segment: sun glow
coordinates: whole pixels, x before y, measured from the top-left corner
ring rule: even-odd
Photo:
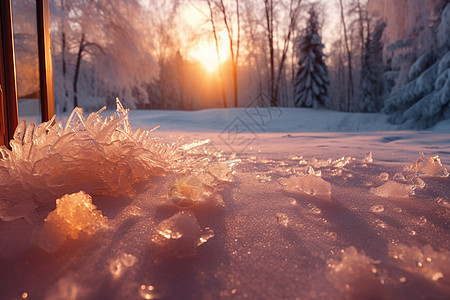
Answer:
[[[207,43],[205,40],[192,50],[189,52],[189,56],[193,59],[201,63],[204,68],[210,73],[216,71],[220,64],[224,62],[228,58],[229,54],[227,47],[220,47],[219,43],[220,62],[219,61],[214,41]]]
[[[217,54],[215,41],[209,20],[209,9],[205,3],[198,3],[195,5],[192,4],[183,6],[181,12],[181,18],[186,27],[187,33],[189,28],[193,29],[198,32],[203,32],[203,36],[196,38],[198,39],[195,45],[191,45],[186,49],[187,57],[193,61],[196,61],[200,63],[206,71],[211,73],[216,71],[221,63],[225,61],[229,58],[228,39],[227,31],[224,29],[219,29],[217,33],[218,42],[220,57],[220,61]]]

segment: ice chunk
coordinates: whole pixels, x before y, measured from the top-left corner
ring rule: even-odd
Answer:
[[[447,250],[435,251],[431,245],[425,245],[419,248],[414,246],[411,247],[403,244],[389,244],[389,256],[394,259],[394,260],[399,267],[412,273],[420,274],[425,277],[433,281],[437,281],[443,278],[448,278],[450,275],[450,252]]]
[[[350,162],[355,159],[347,155],[347,157],[344,156],[332,162],[333,166],[337,168],[343,167],[350,163]]]
[[[326,160],[321,160],[314,158],[313,157],[311,161],[311,165],[313,168],[326,167],[331,167],[340,168],[345,166],[355,159],[347,155],[347,157],[344,156],[338,159],[334,160],[330,158]]]
[[[309,175],[314,175],[320,177],[322,174],[321,170],[316,171],[312,168],[314,167],[308,166],[307,169],[306,173]]]
[[[406,179],[404,175],[402,174],[404,173],[398,172],[394,175],[393,179],[397,181],[406,182]]]
[[[326,278],[334,285],[337,290],[341,292],[345,299],[384,299],[384,291],[381,282],[376,276],[378,271],[374,265],[376,263],[372,259],[364,254],[357,251],[355,247],[351,246],[341,251],[342,255],[341,260],[331,259],[327,261],[329,271]]]
[[[306,194],[311,195],[318,197],[329,198],[331,197],[331,184],[320,177],[314,175],[306,174],[297,174],[293,175],[287,179],[282,177],[279,182],[283,185],[285,189],[291,192],[302,192]]]
[[[448,177],[449,173],[447,169],[443,166],[438,155],[430,157],[426,157],[422,152],[417,161],[412,165],[405,168],[411,170],[422,176]]]
[[[375,205],[371,207],[370,210],[372,212],[379,213],[384,211],[384,206],[382,205]]]
[[[203,195],[202,182],[194,175],[183,176],[177,177],[175,183],[170,187],[169,192],[169,201],[178,206],[182,208],[186,208],[192,206],[195,202],[203,200]]]
[[[208,227],[204,229],[202,234],[199,240],[198,245],[199,247],[202,244],[206,243],[209,239],[214,237],[214,231],[210,228]]]
[[[241,161],[240,159],[235,159],[235,160],[215,162],[210,163],[208,166],[207,170],[217,178],[222,181],[226,181],[230,182],[231,181],[233,172],[232,171],[232,167]]]
[[[383,172],[378,176],[379,180],[386,181],[389,179],[389,174],[387,172]]]
[[[170,255],[173,255],[177,257],[186,257],[195,255],[198,246],[206,242],[209,238],[213,236],[210,229],[207,229],[207,234],[203,236],[199,225],[197,219],[193,213],[188,211],[182,211],[167,219],[158,224],[152,236],[152,241],[160,247],[162,251]]]
[[[103,216],[101,211],[96,209],[96,206],[92,204],[92,197],[81,190],[80,192],[64,196],[56,201],[56,209],[49,213],[45,221],[43,230],[40,234],[41,239],[39,243],[42,248],[48,251],[53,251],[57,249],[61,243],[68,239],[78,239],[81,234],[90,236],[97,232],[98,230],[107,226],[107,218]]]
[[[412,181],[413,181],[414,185],[419,188],[422,189],[426,188],[426,184],[422,179],[418,177],[414,177]]]
[[[289,219],[287,215],[283,213],[278,213],[277,212],[276,217],[278,224],[283,225],[281,226],[287,227],[289,222]]]
[[[372,151],[368,152],[370,153],[367,153],[365,157],[362,161],[364,163],[371,163],[373,162]]]
[[[311,166],[315,168],[324,167],[329,167],[332,163],[332,159],[330,158],[327,160],[320,160],[316,158],[312,158],[311,161]]]
[[[382,197],[389,197],[406,198],[411,196],[414,195],[414,190],[413,186],[405,184],[403,184],[393,181],[387,181],[387,182],[380,186],[376,188],[371,188],[370,191],[373,194]]]

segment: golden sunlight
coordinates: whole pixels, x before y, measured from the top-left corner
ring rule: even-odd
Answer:
[[[202,37],[198,39],[197,44],[188,48],[187,55],[189,59],[197,61],[202,64],[205,70],[210,73],[216,71],[219,66],[219,61],[216,49],[215,42],[211,29],[211,25],[208,19],[209,17],[209,11],[207,5],[204,3],[199,3],[195,5],[186,5],[181,8],[181,18],[187,27],[194,28],[200,32],[205,33]],[[226,29],[217,31],[220,57],[220,63],[226,61],[229,57],[228,38]]]
[[[217,54],[214,40],[209,42],[201,42],[199,45],[189,52],[189,57],[201,63],[204,68],[210,73],[215,71],[219,66],[219,62]],[[222,63],[228,59],[229,53],[228,48],[224,47],[219,44],[219,50]]]

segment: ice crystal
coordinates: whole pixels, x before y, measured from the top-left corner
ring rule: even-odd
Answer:
[[[418,159],[415,163],[410,166],[405,167],[406,170],[410,170],[415,172],[419,175],[423,176],[444,177],[448,177],[449,173],[447,169],[443,166],[438,155],[432,156],[433,157],[428,157],[421,153]]]
[[[85,119],[82,108],[75,108],[64,127],[62,122],[54,123],[55,118],[36,126],[32,124],[26,126],[25,120],[19,124],[10,143],[12,150],[0,147],[0,219],[6,221],[30,215],[36,206],[44,205],[63,195],[83,190],[94,196],[100,195],[133,197],[155,178],[166,175],[170,172],[183,174],[194,169],[197,175],[207,171],[220,180],[231,180],[231,167],[238,161],[225,161],[215,162],[204,154],[194,154],[193,150],[206,144],[209,140],[183,144],[182,138],[173,143],[166,143],[150,136],[153,130],[132,130],[128,118],[129,111],[117,100],[117,111],[109,117],[104,118],[100,115],[105,108],[91,114]]]
[[[95,205],[93,205],[91,196],[81,191],[70,195],[66,195],[61,198],[56,200],[56,209],[49,213],[45,221],[44,227],[42,232],[41,247],[49,251],[53,251],[57,249],[59,245],[67,239],[78,239],[81,233],[89,237],[100,229],[107,226],[107,218],[103,216],[101,211],[97,210]]]

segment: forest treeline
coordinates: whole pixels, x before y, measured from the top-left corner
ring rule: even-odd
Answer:
[[[391,114],[393,122],[403,123],[412,118],[403,114],[405,107],[421,101],[424,95],[413,94],[410,99],[399,100],[398,90],[423,74],[430,66],[440,62],[449,50],[445,15],[446,0],[439,1],[424,28],[414,28],[408,37],[391,45],[383,45],[382,38],[384,29],[390,20],[373,17],[368,8],[368,0],[338,0],[326,2],[298,0],[126,0],[50,0],[52,48],[57,111],[64,112],[80,106],[93,110],[112,103],[115,97],[119,97],[129,107],[141,109],[180,109],[187,110],[217,107],[242,107],[254,103],[260,94],[265,94],[270,101],[270,105],[312,107],[354,112],[383,112]],[[19,87],[19,96],[26,97],[35,94],[37,87],[37,49],[32,18],[35,0],[18,0],[13,2],[13,11]],[[214,46],[220,66],[214,72],[209,72],[188,54],[206,38]],[[439,78],[442,88],[427,88],[443,95],[450,84],[446,77],[449,64],[444,62],[435,70],[431,85]],[[333,36],[325,48],[323,41],[324,29],[328,22],[335,22],[333,26],[328,26],[327,36]],[[435,36],[435,42],[422,47],[424,39],[430,33]],[[333,7],[338,14],[331,17],[325,5]],[[440,115],[437,119],[446,117],[443,109],[436,107]],[[425,126],[431,126],[435,119],[424,122]],[[415,71],[405,75],[413,65]],[[437,37],[443,35],[443,41]]]

